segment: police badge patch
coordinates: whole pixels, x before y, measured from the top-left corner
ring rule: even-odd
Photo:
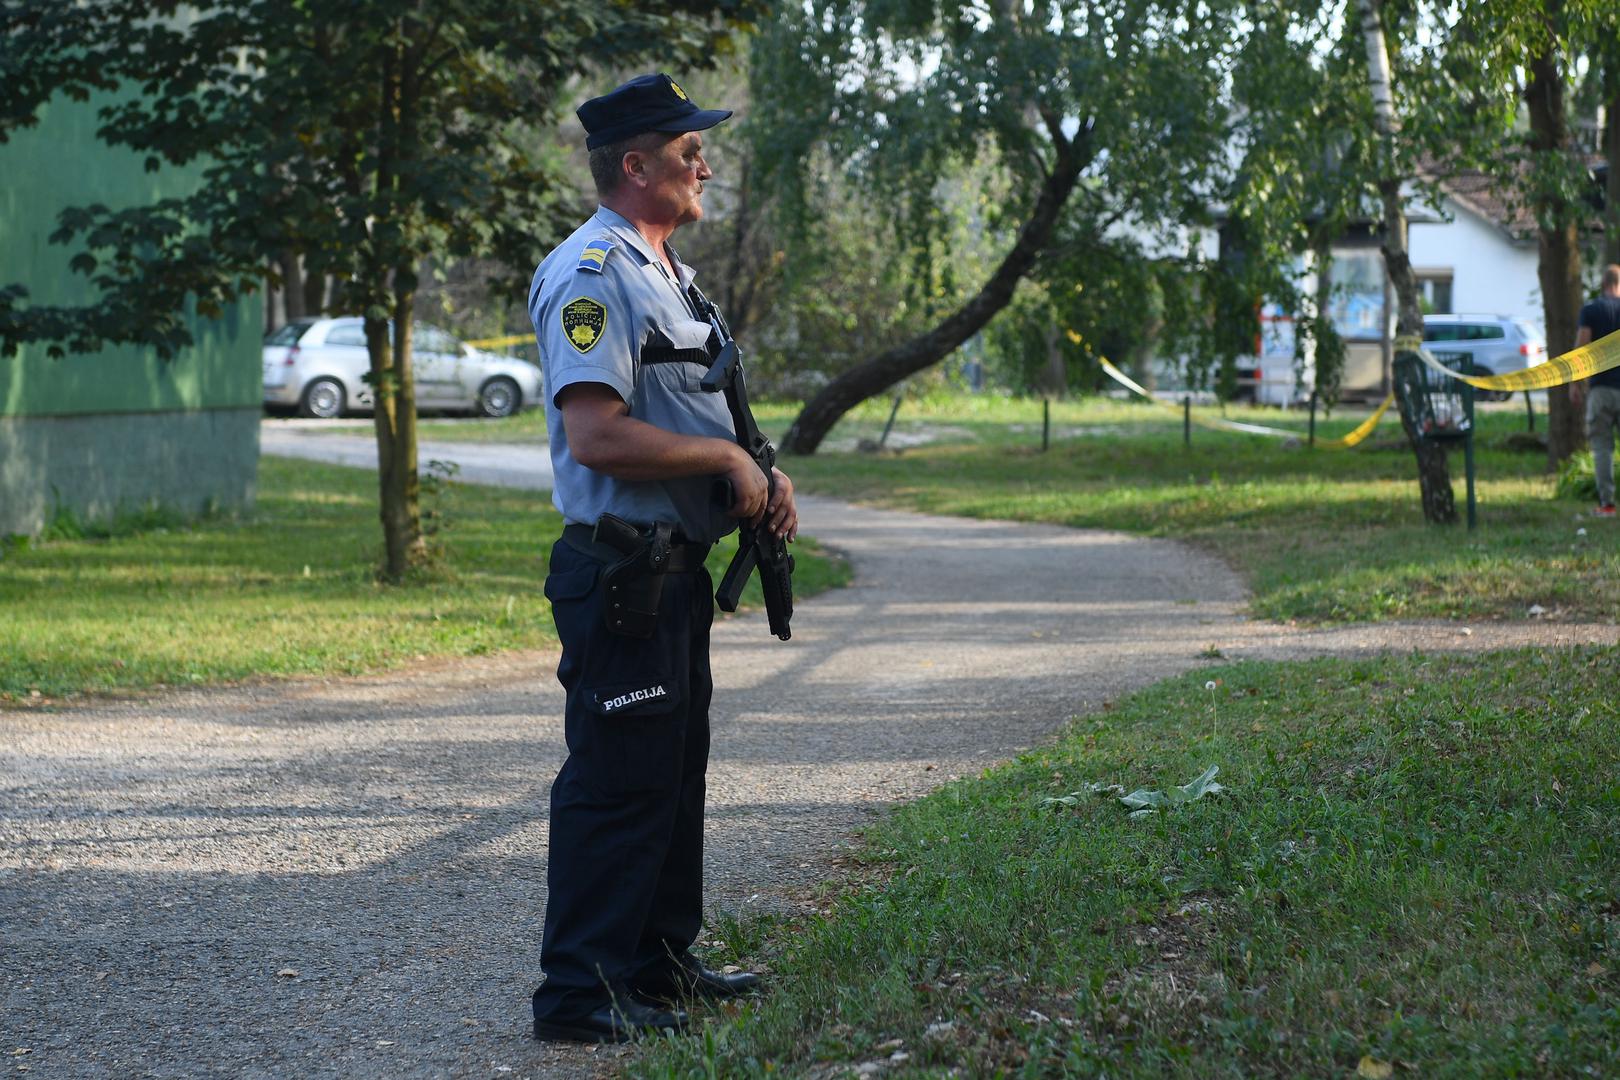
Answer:
[[[605,328],[607,312],[605,305],[589,297],[582,296],[569,301],[561,310],[561,320],[565,335],[570,344],[580,353],[586,353],[598,342]]]
[[[673,79],[669,79],[669,87],[675,94],[679,98],[683,101],[689,101],[688,95]]]

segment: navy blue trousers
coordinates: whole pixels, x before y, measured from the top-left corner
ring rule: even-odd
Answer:
[[[550,847],[541,964],[545,980],[532,999],[536,1018],[562,1022],[596,1010],[637,981],[654,981],[691,947],[701,926],[703,816],[712,688],[708,646],[713,615],[712,585],[705,570],[666,575],[654,637],[644,640],[609,633],[603,618],[602,564],[560,541],[554,546],[545,587],[563,648],[557,675],[566,692],[566,739],[569,755],[551,788]]]

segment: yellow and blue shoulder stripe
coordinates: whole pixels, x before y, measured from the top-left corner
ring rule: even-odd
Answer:
[[[614,241],[610,236],[594,239],[587,243],[581,254],[577,270],[591,270],[601,274],[607,256],[614,246]]]

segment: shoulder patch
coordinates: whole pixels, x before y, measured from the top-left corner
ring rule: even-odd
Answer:
[[[599,273],[603,272],[604,263],[607,256],[614,246],[614,240],[610,237],[602,237],[589,242],[582,251],[577,267],[578,272],[589,270]]]
[[[570,344],[580,353],[586,353],[599,341],[605,329],[607,318],[607,307],[592,297],[580,296],[563,305],[560,316],[564,334]]]

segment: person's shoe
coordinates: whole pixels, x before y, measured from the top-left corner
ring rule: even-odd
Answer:
[[[659,1009],[628,997],[616,1003],[604,1005],[597,1010],[584,1016],[568,1020],[543,1020],[536,1018],[534,1022],[534,1038],[544,1041],[570,1041],[594,1043],[625,1043],[642,1036],[685,1033],[689,1023],[688,1015],[680,1009]]]
[[[1616,508],[1614,503],[1605,503],[1598,506],[1594,509],[1593,514],[1598,517],[1612,518],[1616,516]]]
[[[750,972],[723,973],[712,971],[693,958],[669,970],[664,976],[651,980],[643,980],[632,984],[632,992],[641,997],[657,1002],[673,1002],[695,998],[716,1000],[736,998],[756,993],[760,986],[759,976]]]

